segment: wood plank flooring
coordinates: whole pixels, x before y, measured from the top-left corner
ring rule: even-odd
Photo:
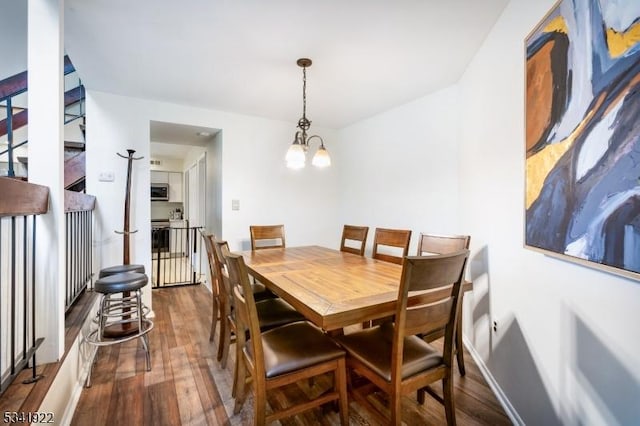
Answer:
[[[230,359],[226,369],[222,369],[216,359],[216,345],[208,340],[211,308],[210,292],[202,285],[153,290],[153,305],[155,313],[155,328],[150,334],[152,357],[152,370],[146,373],[144,353],[137,341],[101,348],[94,369],[91,388],[83,390],[71,425],[227,425],[244,425],[252,423],[252,396],[249,396],[241,412],[233,416],[233,400],[231,396],[231,382],[234,350],[230,350]],[[455,374],[455,395],[457,423],[461,425],[505,425],[510,423],[470,356],[466,354],[467,375],[462,378]],[[403,400],[403,421],[407,424],[445,424],[444,408],[429,397],[423,406],[417,405],[414,395]],[[269,395],[268,399],[270,406],[279,408],[323,391],[330,381],[320,378],[311,383],[305,381]],[[293,418],[282,420],[282,425],[339,425],[339,415],[330,409],[317,409]],[[350,401],[349,419],[351,425],[372,425],[377,424],[367,411],[355,401]],[[384,398],[373,396],[372,402],[379,405]]]

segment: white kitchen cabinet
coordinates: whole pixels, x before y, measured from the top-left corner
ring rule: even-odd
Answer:
[[[169,202],[183,202],[183,174],[179,172],[168,172],[169,196]]]
[[[151,171],[150,176],[150,182],[153,183],[161,183],[168,184],[169,182],[169,172],[163,171]]]

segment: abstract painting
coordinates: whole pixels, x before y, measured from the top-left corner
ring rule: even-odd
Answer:
[[[558,255],[640,280],[640,0],[561,0],[526,39],[526,119],[525,246]]]

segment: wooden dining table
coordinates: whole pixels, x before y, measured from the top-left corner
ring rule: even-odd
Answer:
[[[303,247],[277,248],[242,252],[249,273],[273,292],[289,303],[309,320],[326,331],[337,330],[353,324],[393,315],[395,311],[402,266],[382,261],[319,246],[305,246]]]
[[[340,334],[345,327],[376,319],[389,317],[395,314],[402,267],[396,264],[369,258],[358,255],[318,246],[303,246],[305,247],[276,248],[241,252],[251,275],[305,316],[310,321],[331,334]],[[455,336],[456,355],[461,375],[465,375],[462,346],[462,313],[460,309]],[[466,292],[473,290],[473,282],[463,281],[461,298]],[[436,331],[435,335],[426,338],[433,339],[441,337],[442,329],[440,334]],[[433,293],[434,301],[443,296],[437,292]],[[420,295],[424,302],[424,293]],[[411,305],[411,296],[407,302]]]

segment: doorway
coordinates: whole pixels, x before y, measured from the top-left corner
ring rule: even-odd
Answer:
[[[204,248],[202,234],[206,226],[207,210],[206,201],[207,175],[206,166],[208,145],[213,143],[212,136],[218,130],[179,124],[151,121],[150,129],[151,184],[168,186],[168,197],[150,200],[151,210],[152,274],[151,274],[152,288],[199,284],[206,281],[207,257],[201,252]]]

